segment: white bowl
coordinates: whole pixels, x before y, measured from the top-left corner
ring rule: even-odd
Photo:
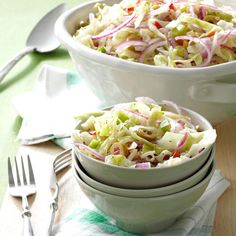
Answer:
[[[83,181],[76,172],[75,167],[72,167],[76,180],[84,193],[97,208],[115,220],[116,225],[126,231],[136,233],[151,233],[158,232],[168,227],[175,222],[178,217],[179,217],[201,197],[205,190],[214,172],[214,162],[213,162],[209,171],[205,178],[199,183],[191,188],[175,194],[160,197],[142,198],[121,197],[116,195],[108,194],[93,188]]]
[[[113,194],[119,196],[140,198],[141,197],[157,197],[171,194],[179,192],[192,187],[204,179],[209,170],[210,166],[212,163],[214,159],[215,153],[215,146],[214,146],[206,162],[202,168],[191,176],[181,181],[174,184],[163,187],[147,189],[127,189],[115,187],[107,185],[106,185],[90,177],[89,175],[83,168],[76,156],[75,152],[72,152],[72,156],[73,164],[77,172],[77,173],[84,182],[95,189],[102,191],[106,193]]]
[[[227,118],[236,114],[236,101],[235,97],[236,91],[236,61],[208,67],[190,68],[176,68],[158,67],[127,61],[104,54],[89,48],[74,40],[72,36],[75,32],[78,26],[78,22],[87,19],[90,12],[93,12],[93,7],[96,1],[91,1],[71,9],[63,14],[56,23],[55,30],[57,37],[60,41],[68,50],[78,71],[82,76],[87,84],[100,99],[104,107],[110,106],[122,102],[133,101],[136,96],[148,96],[158,101],[165,99],[173,101],[182,106],[190,108],[202,114],[215,124],[220,122]],[[111,5],[120,0],[105,0],[104,3]]]
[[[79,148],[74,144],[74,150],[81,164],[88,174],[93,178],[98,181],[108,185],[122,188],[143,189],[151,188],[160,187],[176,183],[182,180],[187,178],[193,174],[197,171],[203,166],[207,159],[213,146],[212,144],[197,155],[190,159],[178,165],[159,168],[140,169],[117,166],[105,163],[103,161],[97,160],[81,152]],[[211,124],[203,117],[199,114],[195,112],[185,108],[180,108],[182,114],[190,117],[193,124],[197,124],[200,126],[200,130],[205,130],[212,129]]]

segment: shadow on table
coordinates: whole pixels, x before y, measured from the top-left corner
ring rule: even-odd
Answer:
[[[0,92],[1,92],[14,84],[25,77],[28,74],[39,64],[43,61],[46,60],[53,60],[57,61],[57,60],[69,58],[69,55],[66,49],[60,48],[55,51],[50,53],[45,54],[35,53],[31,53],[30,55],[30,59],[31,59],[27,66],[23,67],[21,72],[17,74],[13,77],[9,78],[1,83],[0,86]]]

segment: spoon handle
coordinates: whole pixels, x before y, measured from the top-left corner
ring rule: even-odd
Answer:
[[[17,54],[7,63],[2,67],[0,69],[0,82],[2,81],[9,71],[13,68],[16,63],[26,55],[31,52],[35,51],[35,47],[25,47],[24,49]]]

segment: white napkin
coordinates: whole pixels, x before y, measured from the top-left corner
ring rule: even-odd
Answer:
[[[160,233],[152,234],[150,236],[194,236],[210,236],[211,234],[214,219],[216,202],[223,193],[229,187],[230,183],[221,175],[219,170],[216,170],[205,192],[192,208],[188,209],[183,216],[176,221],[176,223],[166,230]],[[127,233],[116,227],[111,219],[99,211],[95,209],[93,205],[88,200],[82,203],[83,208],[78,208],[67,217],[60,223],[54,227],[53,235],[58,236],[70,236],[74,235],[93,236],[106,236],[110,235],[129,236],[136,234]]]
[[[83,112],[90,111],[99,107],[99,100],[84,84],[80,79],[77,73],[72,72],[59,68],[53,67],[48,65],[44,65],[39,73],[37,82],[33,91],[22,94],[18,96],[13,100],[13,104],[20,115],[23,119],[22,125],[19,133],[18,138],[22,144],[33,144],[42,142],[56,138],[68,137],[76,124],[74,117],[79,112]],[[63,146],[68,146],[61,140],[58,142]]]

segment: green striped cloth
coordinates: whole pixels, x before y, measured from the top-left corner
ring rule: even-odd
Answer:
[[[228,187],[231,184],[221,175],[219,170],[216,170],[205,192],[195,205],[189,209],[169,228],[159,233],[148,235],[165,236],[211,236],[214,219],[217,199],[221,196]],[[142,235],[140,234],[134,234],[126,232],[116,226],[114,220],[97,210],[95,208],[86,198],[82,205],[86,207],[76,209],[60,223],[54,227],[53,235],[58,236],[75,236],[79,235],[84,236],[107,236],[111,235],[122,236]]]

